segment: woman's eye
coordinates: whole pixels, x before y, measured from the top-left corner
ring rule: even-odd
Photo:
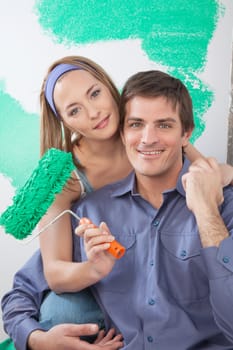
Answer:
[[[76,107],[72,109],[69,114],[70,116],[74,116],[79,113],[80,109],[79,107]]]
[[[91,94],[91,97],[97,97],[100,93],[100,89],[96,89],[98,90],[94,90]]]

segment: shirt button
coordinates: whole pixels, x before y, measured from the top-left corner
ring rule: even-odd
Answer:
[[[157,219],[158,220],[154,220],[153,225],[153,226],[157,227],[158,226],[160,221]]]
[[[222,257],[224,258],[222,259],[224,263],[229,263],[230,259],[229,257],[225,256],[226,257]]]
[[[152,343],[153,341],[153,337],[152,336],[148,336],[147,338],[148,342]]]
[[[181,257],[185,257],[187,254],[186,250],[182,250],[180,254]]]
[[[155,300],[154,299],[150,299],[149,301],[149,305],[154,305],[155,304]]]
[[[152,259],[150,262],[150,266],[154,266],[154,261]]]

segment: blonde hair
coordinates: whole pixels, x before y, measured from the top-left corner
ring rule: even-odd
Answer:
[[[57,148],[69,152],[73,153],[73,143],[74,135],[72,131],[60,120],[56,116],[49,105],[45,97],[45,87],[47,78],[50,73],[57,65],[62,64],[69,64],[74,65],[88,72],[108,88],[112,96],[118,107],[119,107],[120,95],[117,89],[109,75],[105,72],[103,68],[96,63],[89,59],[85,57],[79,56],[68,56],[60,59],[54,62],[49,68],[43,82],[40,93],[41,122],[40,123],[40,152],[41,156],[50,148]]]

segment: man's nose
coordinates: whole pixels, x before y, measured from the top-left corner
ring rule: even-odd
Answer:
[[[158,133],[155,128],[156,127],[147,125],[143,130],[142,137],[142,143],[147,144],[151,144],[155,142],[158,142],[159,138],[158,137]]]

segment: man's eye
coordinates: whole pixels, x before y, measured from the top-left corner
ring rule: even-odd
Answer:
[[[167,129],[171,127],[169,124],[161,124],[160,123],[159,128],[163,129]]]
[[[141,123],[139,122],[132,122],[134,123],[130,123],[129,126],[131,128],[137,128],[141,126]]]

